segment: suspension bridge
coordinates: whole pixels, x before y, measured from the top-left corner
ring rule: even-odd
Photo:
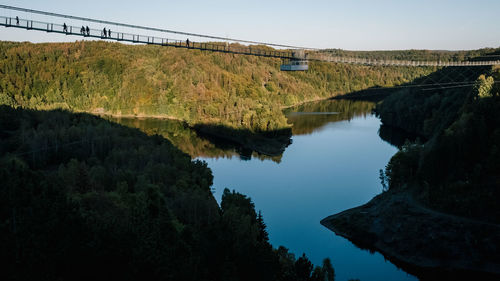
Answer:
[[[476,60],[470,59],[462,61],[442,61],[379,59],[374,59],[359,57],[336,56],[319,49],[255,41],[184,32],[136,25],[81,17],[29,9],[4,5],[0,5],[2,11],[11,11],[22,12],[27,17],[0,15],[0,25],[9,28],[15,28],[89,38],[143,44],[155,45],[206,51],[265,57],[276,58],[287,61],[290,67],[283,70],[294,70],[293,66],[296,65],[298,70],[304,70],[299,66],[310,61],[381,66],[406,66],[465,67],[500,65],[500,56],[492,56],[496,60]],[[159,33],[164,33],[197,37],[212,40],[207,42],[201,42],[156,36]],[[52,21],[42,21],[33,19],[29,15],[42,15],[50,17]],[[142,31],[144,34],[119,31],[121,27]],[[66,24],[65,20],[75,20],[83,24],[78,26],[70,24]],[[108,28],[100,29],[89,27],[93,25],[107,25]],[[109,25],[117,28],[112,30]],[[148,31],[156,34],[147,34]],[[231,42],[240,44],[228,44]]]

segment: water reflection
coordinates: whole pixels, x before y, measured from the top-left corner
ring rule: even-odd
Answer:
[[[289,121],[293,126],[293,142],[282,155],[271,157],[240,148],[234,144],[226,143],[202,137],[183,122],[168,120],[136,119],[121,119],[116,121],[124,125],[138,128],[149,134],[161,134],[182,150],[194,157],[204,159],[213,171],[215,196],[219,203],[224,188],[234,189],[251,197],[257,209],[262,211],[268,228],[271,242],[274,246],[285,245],[298,256],[304,252],[316,264],[321,264],[323,258],[330,257],[336,272],[337,280],[347,280],[353,278],[364,280],[415,280],[415,278],[399,270],[377,253],[372,254],[359,249],[343,238],[338,237],[319,223],[324,217],[365,203],[382,191],[377,172],[383,168],[397,149],[383,141],[378,135],[380,121],[371,112],[375,103],[343,100],[332,100],[303,105],[285,110]],[[270,159],[274,161],[247,161],[251,159]]]
[[[114,118],[108,117],[109,120],[129,127],[136,128],[149,135],[157,134],[163,136],[179,149],[188,154],[193,158],[205,157],[218,159],[223,158],[231,159],[234,157],[241,160],[251,160],[252,158],[262,160],[270,160],[277,163],[281,162],[282,154],[269,156],[255,151],[247,147],[236,142],[221,138],[198,132],[183,122],[177,120],[165,119],[141,118]],[[285,138],[286,146],[291,140]]]
[[[329,123],[347,120],[348,121],[356,117],[365,117],[370,114],[375,106],[375,103],[371,102],[344,100],[327,100],[323,101],[304,104],[299,106],[287,109],[285,111],[289,123],[293,125],[292,130],[293,135],[299,135],[310,134],[319,130]]]
[[[275,246],[284,245],[298,256],[304,253],[316,264],[321,264],[323,258],[327,257],[331,258],[338,280],[358,279],[363,280],[416,280],[385,260],[381,254],[361,250],[345,239],[337,236],[318,222],[325,217],[365,203],[381,192],[378,170],[385,166],[397,149],[380,139],[377,133],[381,122],[369,112],[373,104],[357,105],[353,102],[327,101],[305,107],[311,112],[318,112],[318,107],[326,108],[327,112],[338,112],[341,114],[312,115],[308,114],[292,114],[294,129],[293,144],[288,147],[283,155],[281,163],[250,161],[240,161],[233,159],[223,159],[203,158],[213,171],[215,196],[219,202],[224,188],[234,189],[251,197],[257,209],[262,211],[269,230],[270,241]],[[348,106],[352,108],[366,108],[356,113],[327,108],[331,107]]]
[[[199,128],[195,130],[184,122],[176,120],[166,119],[138,118],[107,118],[113,121],[129,127],[137,128],[150,135],[157,134],[167,138],[177,147],[194,158],[226,158],[231,159],[235,157],[241,160],[250,160],[254,158],[261,160],[270,160],[280,164],[283,153],[265,153],[269,151],[279,151],[285,149],[290,143],[290,137],[258,138],[242,137],[246,142],[240,142],[227,138],[219,137],[215,134],[210,134],[205,130]],[[328,123],[348,120],[360,116],[366,116],[370,114],[375,104],[371,102],[363,102],[347,100],[327,100],[318,102],[305,104],[284,110],[288,120],[292,127],[292,135],[299,135],[310,134],[322,128]]]

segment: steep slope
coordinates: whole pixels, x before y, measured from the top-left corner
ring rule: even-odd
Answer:
[[[410,82],[417,78],[433,72],[434,68],[412,67],[384,67],[323,63],[312,63],[308,72],[279,72],[280,60],[276,59],[216,53],[152,46],[125,45],[117,43],[83,42],[40,44],[0,42],[0,104],[40,109],[64,108],[79,111],[132,116],[161,116],[181,119],[193,123],[215,123],[258,130],[271,130],[287,127],[286,119],[280,110],[284,107],[294,105],[307,101],[321,99],[377,86],[390,86]]]
[[[26,110],[0,106],[0,240],[1,280],[220,280],[224,281],[277,280],[304,280],[302,273],[311,276],[312,264],[305,256],[297,259],[285,248],[273,249],[270,244],[263,217],[257,213],[251,199],[241,194],[225,189],[219,208],[211,192],[212,174],[205,162],[195,161],[158,135],[149,136],[139,131],[84,113],[76,114],[61,110],[47,111]],[[301,265],[306,264],[305,272]],[[320,276],[317,280],[326,280]]]
[[[474,86],[458,89],[444,89],[424,94],[420,91],[395,94],[377,107],[383,122],[429,138],[425,143],[406,143],[392,158],[381,175],[382,183],[389,189],[364,205],[336,214],[322,220],[322,224],[359,245],[381,252],[389,258],[424,280],[448,279],[461,280],[479,279],[484,280],[497,280],[500,275],[500,256],[498,250],[500,234],[500,209],[497,200],[500,195],[500,158],[498,146],[500,142],[500,87],[495,81],[500,81],[500,69],[490,69],[486,74],[479,77]]]

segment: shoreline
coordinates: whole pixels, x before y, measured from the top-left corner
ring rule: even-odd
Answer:
[[[149,118],[154,119],[158,119],[175,120],[183,122],[189,122],[182,118],[177,117],[170,115],[160,114],[152,115],[140,113],[141,114],[119,114],[104,112],[102,108],[95,109],[86,111],[87,110],[72,110],[68,108],[61,107],[60,109],[68,110],[77,113],[86,113],[97,116],[104,117],[120,118],[137,119],[147,119]],[[350,94],[339,94],[326,97],[321,97],[305,100],[289,106],[284,105],[280,106],[280,110],[283,110],[309,103],[329,100],[342,99],[350,99]],[[58,107],[45,110],[49,110],[58,109]],[[199,123],[195,123],[195,125]]]
[[[296,104],[288,106],[282,105],[284,106],[280,106],[281,111],[282,110],[291,108],[302,105],[308,103],[322,101],[330,100],[336,98],[334,97],[338,97],[338,98],[346,94],[342,94],[340,95],[335,95],[333,96],[316,98],[300,102]]]
[[[468,279],[497,280],[500,276],[500,249],[496,249],[500,242],[500,225],[479,221],[438,212],[427,208],[414,200],[409,191],[393,192],[389,191],[375,197],[366,204],[329,216],[321,220],[321,224],[340,236],[344,237],[360,248],[379,252],[386,258],[399,267],[423,280],[430,280],[440,278],[452,278],[456,280]]]
[[[138,119],[152,119],[175,120],[184,122],[188,122],[186,120],[176,117],[168,115],[153,115],[137,114],[139,115],[131,114],[120,114],[106,113],[102,113],[94,111],[81,111],[83,112],[102,117],[102,116],[116,118]]]
[[[119,119],[142,120],[150,119],[163,120],[171,120],[180,122],[194,131],[201,137],[208,139],[217,139],[227,144],[231,144],[238,150],[246,151],[250,150],[266,156],[273,157],[282,155],[286,148],[291,142],[291,128],[286,128],[275,131],[263,132],[259,133],[248,130],[232,128],[220,123],[202,123],[202,122],[191,124],[185,120],[171,116],[163,115],[135,115],[129,114],[123,115],[119,114],[97,113],[95,111],[89,114],[96,116]]]
[[[162,119],[175,120],[185,122],[187,122],[187,120],[177,117],[169,115],[157,114],[159,115],[137,114],[117,114],[104,112],[98,109],[94,109],[90,111],[81,110],[83,111],[74,111],[79,112],[87,113],[98,116],[106,116],[116,118],[145,119],[149,118],[154,119]],[[335,99],[336,98],[341,99],[345,94],[337,95],[327,97],[323,97],[310,99],[288,106],[280,106],[280,110],[291,108],[304,104],[314,102],[329,100]]]

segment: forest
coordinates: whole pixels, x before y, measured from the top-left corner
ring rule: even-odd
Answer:
[[[498,113],[500,109],[500,85],[496,81],[500,81],[500,68],[491,68],[478,77],[474,84],[469,87],[436,90],[432,91],[406,90],[390,96],[377,106],[376,110],[384,125],[397,127],[420,137],[415,142],[406,142],[398,153],[392,157],[381,177],[383,183],[386,179],[389,190],[417,190],[421,201],[428,206],[448,213],[497,223],[500,222],[500,212],[496,200],[500,194],[500,151],[498,146],[500,142],[500,119]]]
[[[329,259],[325,259],[323,265],[315,266],[303,255],[297,258],[284,247],[273,248],[269,242],[263,216],[256,211],[250,197],[226,189],[219,208],[211,192],[212,176],[205,162],[195,161],[155,132],[147,134],[86,113],[125,117],[147,116],[175,118],[198,130],[212,126],[210,132],[234,135],[235,139],[252,135],[261,131],[261,136],[284,136],[284,144],[288,145],[290,129],[282,109],[303,102],[332,96],[369,87],[404,83],[431,72],[431,68],[379,68],[368,66],[327,65],[315,62],[307,73],[279,73],[280,60],[210,53],[179,49],[81,41],[83,42],[40,44],[0,42],[0,181],[3,187],[0,191],[0,242],[6,270],[1,273],[4,280],[125,279],[210,280],[333,280],[335,275]]]
[[[221,124],[235,128],[245,128],[255,132],[281,129],[289,126],[282,112],[283,108],[309,101],[317,100],[374,87],[383,87],[403,84],[436,71],[433,67],[390,67],[338,64],[313,62],[308,72],[279,72],[281,60],[277,59],[206,52],[157,46],[126,45],[118,43],[81,41],[74,43],[55,43],[41,44],[0,42],[0,104],[41,110],[58,108],[72,111],[133,117],[142,116],[176,118],[192,124],[204,123]]]
[[[205,162],[194,160],[185,152],[215,154],[222,150],[196,137],[201,147],[175,146],[157,131],[143,131],[113,123],[111,117],[157,117],[177,119],[181,121],[165,131],[175,133],[173,139],[180,143],[196,136],[187,127],[215,137],[222,134],[237,142],[259,133],[258,137],[281,137],[272,148],[243,143],[254,150],[270,150],[279,162],[279,152],[289,144],[291,130],[283,109],[306,102],[374,88],[410,84],[433,75],[444,77],[447,70],[430,67],[388,67],[312,62],[308,72],[291,73],[279,71],[280,60],[153,46],[135,46],[116,43],[82,41],[74,43],[56,43],[42,44],[0,42],[0,248],[5,270],[0,273],[1,280],[110,280],[262,280],[305,281],[334,280],[335,274],[329,259],[315,267],[304,254],[297,258],[284,247],[273,248],[269,241],[263,214],[257,211],[250,197],[225,189],[219,207],[212,194],[213,175]],[[491,68],[469,88],[428,91],[404,89],[388,97],[376,110],[385,125],[397,127],[421,136],[420,141],[406,143],[392,159],[381,176],[391,190],[416,186],[421,189],[421,200],[434,208],[465,216],[500,222],[500,212],[491,198],[497,198],[500,166],[499,91],[500,70]],[[424,57],[454,60],[471,56],[482,56],[492,50],[480,50],[473,53],[453,52],[423,53]],[[423,55],[419,52],[400,53],[401,60]],[[361,114],[369,110],[372,104],[366,103],[355,110]],[[327,121],[322,118],[314,119],[311,128]],[[94,115],[106,115],[107,120]],[[351,118],[341,115],[333,118]],[[387,55],[374,53],[374,57]]]
[[[334,280],[334,271],[329,260],[325,259],[323,265],[315,267],[304,254],[297,258],[284,247],[274,248],[270,245],[265,223],[262,214],[256,211],[252,199],[233,191],[225,189],[219,208],[210,189],[213,177],[205,162],[193,160],[161,136],[151,135],[84,113],[73,113],[63,110],[41,111],[0,106],[0,181],[2,185],[0,193],[0,254],[4,267],[0,275],[2,280],[210,280]]]

